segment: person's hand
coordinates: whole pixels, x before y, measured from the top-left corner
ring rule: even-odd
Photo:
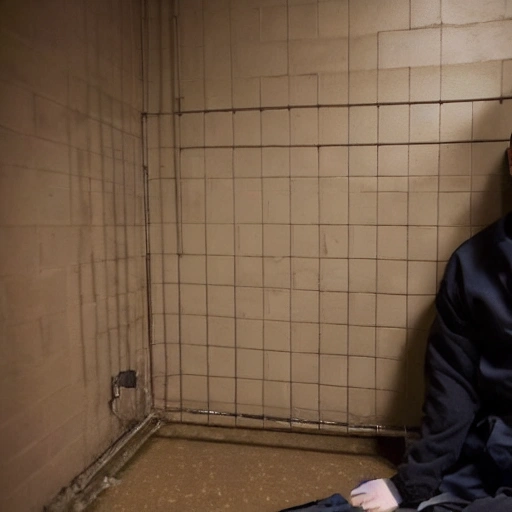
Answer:
[[[392,512],[398,509],[402,499],[394,484],[388,479],[379,479],[366,482],[351,491],[351,502],[352,506],[359,507],[366,511],[375,512]]]

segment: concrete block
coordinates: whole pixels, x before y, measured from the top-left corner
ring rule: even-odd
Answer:
[[[510,59],[512,56],[512,20],[507,20],[490,22],[458,27],[443,27],[443,37],[442,60],[443,65],[448,64],[459,64],[492,60]]]
[[[476,0],[471,0],[464,2],[460,0],[443,0],[441,13],[443,24],[452,25],[465,25],[473,23],[481,23],[498,20],[506,19],[507,9],[507,2],[500,0],[490,0],[483,2]]]
[[[407,67],[417,67],[419,62],[423,66],[432,66],[440,64],[441,35],[440,29],[434,28],[421,29],[406,31],[382,32],[379,36],[379,69]],[[443,38],[443,53],[447,43]]]
[[[287,62],[288,58],[287,51],[287,44],[280,42],[270,42],[261,44],[253,43],[241,44],[234,47],[233,57],[233,73],[235,77],[279,76],[287,73]]]
[[[442,66],[441,99],[446,100],[493,98],[497,97],[501,94],[502,72],[502,63],[499,61],[491,61],[478,63],[451,65]]]
[[[344,38],[323,40],[292,41],[289,45],[289,74],[296,75],[312,73],[324,73],[346,71],[348,63],[348,40]]]
[[[351,37],[357,37],[369,34],[374,34],[385,31],[391,31],[409,29],[409,0],[369,0],[364,2],[351,2],[350,7],[350,31]]]

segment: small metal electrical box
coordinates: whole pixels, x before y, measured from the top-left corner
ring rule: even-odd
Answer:
[[[137,383],[136,372],[133,370],[121,371],[117,376],[112,379],[112,386],[114,398],[120,397],[120,387],[131,388],[135,388]]]

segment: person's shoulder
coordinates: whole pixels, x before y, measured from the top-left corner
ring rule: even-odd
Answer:
[[[469,257],[474,257],[478,255],[482,255],[492,250],[496,247],[501,235],[502,230],[501,225],[502,220],[500,219],[490,225],[484,228],[459,245],[457,249],[451,255],[459,260],[463,260]]]
[[[502,219],[500,219],[475,234],[458,246],[456,250],[452,253],[447,263],[444,277],[449,276],[454,279],[461,280],[464,274],[478,272],[487,268],[494,260],[493,255],[497,248],[502,235]]]

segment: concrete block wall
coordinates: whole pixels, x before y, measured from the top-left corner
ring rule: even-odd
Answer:
[[[0,509],[36,511],[125,431],[128,419],[136,420],[149,410],[149,365],[154,406],[176,420],[257,427],[337,429],[363,425],[400,426],[418,424],[423,350],[436,288],[450,253],[462,241],[503,212],[503,152],[508,143],[512,105],[511,1],[443,0],[186,0],[173,5],[170,0],[44,0],[4,0],[0,7],[0,343],[2,372],[0,438],[2,460]],[[136,369],[142,384],[118,419],[109,409],[112,376],[127,368]],[[146,241],[150,249],[151,301],[146,302]],[[147,173],[148,241],[145,236],[144,169]]]
[[[401,426],[418,424],[422,392],[422,360],[427,331],[432,319],[434,296],[447,259],[459,243],[503,213],[504,155],[512,127],[512,5],[510,1],[412,0],[190,0],[178,2],[179,50],[179,220],[183,255],[163,254],[168,266],[164,288],[167,333],[160,338],[172,357],[162,368],[165,407],[178,419],[210,423],[288,428],[307,420],[312,429],[365,425]],[[175,240],[165,236],[163,242],[173,251]],[[224,414],[190,414],[191,410]],[[172,187],[161,197],[170,200]]]
[[[146,397],[148,351],[141,129],[142,93],[141,66],[141,3],[137,0],[15,0],[0,2],[0,406],[2,413],[0,419],[0,509],[7,511],[38,511],[126,430],[128,422],[142,418],[150,405]],[[110,411],[111,378],[129,367],[139,374],[139,389],[134,395],[124,394],[127,407],[120,407],[121,420]]]

